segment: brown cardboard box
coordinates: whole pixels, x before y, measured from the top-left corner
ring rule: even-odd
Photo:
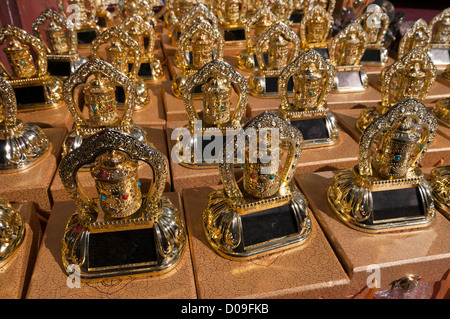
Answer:
[[[42,157],[32,166],[21,171],[2,174],[0,180],[0,196],[12,202],[30,201],[35,203],[37,212],[50,213],[52,204],[49,194],[50,185],[57,168],[61,153],[61,147],[65,132],[65,128],[47,128],[43,130],[50,142],[51,146],[49,152]]]
[[[439,129],[434,140],[431,145],[427,152],[424,156],[422,160],[420,165],[423,167],[432,167],[449,164],[450,160],[450,140],[443,135]],[[361,133],[357,130],[356,126],[356,122],[360,115],[362,109],[350,109],[348,110],[338,110],[334,112],[339,123],[347,132],[351,136],[359,143]]]
[[[147,126],[155,126],[159,125],[164,126],[166,122],[164,107],[160,88],[155,84],[148,85],[149,88],[148,93],[149,91],[150,102],[147,107],[133,112],[133,122],[138,125]]]
[[[13,203],[12,206],[21,217],[25,225],[25,232],[23,241],[12,255],[0,265],[0,299],[20,299],[24,297],[28,286],[31,274],[36,258],[42,234],[40,225],[36,214],[35,205],[31,202],[22,202],[18,203]]]
[[[349,280],[337,259],[314,217],[311,213],[312,231],[309,238],[302,245],[247,261],[232,261],[218,255],[210,246],[203,232],[202,225],[202,216],[208,196],[215,189],[208,187],[203,188],[187,189],[183,191],[183,199],[192,254],[198,297],[202,299],[227,298],[279,298],[343,298],[347,293]]]
[[[311,208],[336,253],[347,272],[351,280],[349,296],[353,296],[363,289],[367,287],[367,280],[371,281],[375,269],[379,269],[379,291],[389,289],[391,282],[409,274],[414,274],[420,276],[424,282],[432,284],[442,279],[450,264],[450,221],[438,212],[429,227],[418,230],[380,234],[370,234],[353,229],[344,224],[334,215],[328,202],[326,192],[331,184],[334,172],[321,172],[311,174],[297,175],[295,178],[300,188],[308,199]]]
[[[79,287],[68,288],[67,281],[68,277],[63,269],[61,252],[63,235],[67,220],[75,212],[76,206],[71,202],[59,202],[55,204],[44,235],[32,276],[26,298],[31,299],[156,299],[173,299],[196,298],[196,291],[190,253],[190,244],[186,242],[185,250],[177,264],[167,273],[159,276],[116,279],[106,279],[95,282],[81,282]],[[180,195],[176,193],[166,193],[166,195],[178,209],[183,215]]]
[[[147,134],[149,145],[161,152],[166,157],[167,161],[171,160],[168,157],[165,131],[163,127],[143,127],[143,128]],[[57,202],[70,201],[70,198],[62,182],[58,170],[53,178],[49,191],[52,202]],[[89,196],[98,196],[93,178],[91,176],[90,171],[80,170],[77,175],[78,182],[81,184]],[[138,172],[143,189],[148,189],[153,179],[153,173],[151,167],[144,163],[139,166]],[[166,191],[171,191],[172,188],[170,166],[168,161],[169,172],[166,187]]]
[[[391,57],[388,57],[388,62],[383,65],[370,64],[366,64],[362,63],[362,67],[366,73],[367,74],[380,74],[383,68],[390,66],[395,60]]]
[[[53,127],[64,128],[67,133],[72,127],[74,122],[73,118],[65,104],[66,103],[61,103],[59,106],[54,108],[36,111],[22,112],[17,112],[17,118],[23,121],[23,123],[30,123],[35,124],[42,128],[49,128]]]

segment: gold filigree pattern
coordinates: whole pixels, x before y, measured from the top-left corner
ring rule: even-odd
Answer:
[[[420,48],[425,51],[429,51],[432,35],[431,30],[424,19],[418,19],[406,32],[400,40],[398,50],[398,54],[397,59],[401,59],[404,55],[416,48]]]

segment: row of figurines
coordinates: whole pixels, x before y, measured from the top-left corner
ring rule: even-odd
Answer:
[[[284,68],[289,64],[303,51],[311,48],[317,51],[334,66],[336,74],[331,92],[356,92],[368,89],[368,78],[360,63],[371,41],[370,32],[366,32],[363,26],[367,24],[370,12],[365,13],[358,21],[350,24],[330,41],[326,38],[318,42],[311,40],[311,46],[301,44],[300,37],[287,25],[271,17],[272,13],[266,7],[257,12],[246,30],[254,35],[258,40],[247,39],[247,47],[238,56],[237,68],[255,71],[249,78],[250,85],[249,94],[261,97],[279,95],[277,80]],[[48,108],[59,104],[63,99],[61,79],[73,74],[87,60],[77,54],[77,34],[72,24],[53,9],[46,9],[33,23],[33,36],[18,28],[7,25],[0,29],[0,42],[12,39],[4,50],[10,65],[11,73],[0,63],[0,73],[17,89],[25,87],[42,87],[42,94],[30,101],[19,101],[20,109],[31,109]],[[161,62],[154,54],[156,35],[154,27],[139,16],[135,15],[128,18],[117,26],[109,28],[94,38],[90,46],[91,58],[104,58],[117,69],[131,78],[135,83],[138,92],[137,108],[149,104],[150,99],[145,81],[159,81],[163,76]],[[214,59],[223,60],[224,39],[214,22],[214,17],[204,5],[197,5],[184,16],[183,24],[185,28],[178,39],[175,63],[182,71],[173,80],[172,92],[176,97],[183,98],[183,93],[181,87],[188,77],[198,71],[204,65]],[[402,39],[399,60],[416,48],[421,48],[429,55],[434,65],[432,50],[448,50],[448,39],[432,44],[431,29],[423,20],[418,20],[408,31]],[[376,50],[382,50],[381,41],[386,28],[377,28]],[[443,23],[449,19],[450,10],[445,10],[435,20]],[[50,46],[43,39],[41,27],[50,20],[46,31]],[[324,33],[311,27],[299,28],[316,35]],[[449,67],[444,76],[450,74],[450,61],[446,61]],[[430,67],[428,62],[424,67],[426,73]],[[101,52],[100,47],[105,47],[105,53]],[[447,32],[439,29],[441,35]],[[310,20],[305,17],[304,22]]]
[[[79,265],[81,278],[86,280],[110,277],[148,274],[155,275],[171,270],[182,255],[187,241],[187,234],[179,211],[164,194],[168,173],[168,161],[158,150],[128,134],[117,130],[105,129],[89,137],[78,147],[64,157],[59,165],[59,174],[64,186],[77,208],[66,224],[63,240],[62,257],[65,270],[70,265]],[[209,194],[202,218],[202,229],[212,249],[220,255],[233,260],[248,260],[275,251],[292,248],[306,243],[312,232],[311,213],[307,199],[297,187],[293,177],[302,152],[303,138],[301,131],[277,114],[264,112],[249,121],[243,128],[227,138],[220,151],[222,161],[215,165],[221,175],[222,187]],[[328,201],[332,210],[342,222],[357,230],[372,233],[383,233],[422,228],[431,225],[438,210],[449,218],[450,166],[436,167],[427,178],[419,168],[420,162],[433,140],[437,129],[437,121],[420,101],[409,98],[400,102],[374,121],[362,134],[358,156],[358,163],[353,169],[337,171],[324,199]],[[19,247],[24,235],[24,223],[7,203],[2,203],[0,223],[2,260],[6,259]],[[90,198],[76,179],[80,170],[90,171],[96,186],[98,197]],[[141,163],[152,168],[151,186],[144,190],[137,171]],[[242,179],[237,179],[237,171],[242,172]]]

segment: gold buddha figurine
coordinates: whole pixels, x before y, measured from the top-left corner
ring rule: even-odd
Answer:
[[[432,169],[428,177],[428,181],[430,185],[434,201],[436,207],[442,214],[448,218],[450,218],[450,165],[442,165],[444,166],[439,166]]]
[[[328,191],[328,200],[338,217],[345,223],[351,227],[362,231],[373,232],[393,231],[423,227],[427,225],[434,219],[435,211],[430,187],[419,167],[420,161],[434,139],[437,127],[437,123],[434,117],[418,99],[408,98],[393,106],[385,113],[373,121],[363,133],[359,144],[358,165],[351,170],[340,171],[336,174]]]
[[[248,81],[230,65],[222,60],[212,60],[203,66],[199,71],[188,78],[182,88],[185,107],[189,117],[189,121],[185,128],[189,130],[190,139],[184,139],[184,135],[178,136],[178,143],[183,146],[176,161],[186,167],[192,168],[217,166],[219,159],[219,154],[224,142],[224,138],[228,138],[241,128],[248,98]],[[201,110],[195,105],[193,97],[195,88],[201,85],[202,94],[201,105]],[[238,95],[238,101],[233,105],[232,98],[233,93]],[[210,148],[212,154],[206,154],[206,148]],[[206,140],[211,141],[214,135],[214,141],[205,145]],[[202,156],[197,155],[200,150]]]
[[[247,15],[247,10],[248,8],[246,0],[219,0],[214,3],[213,8],[213,12],[217,17],[219,21],[219,28],[222,30],[225,42],[228,45],[238,45],[245,44],[245,27]]]
[[[330,60],[336,71],[335,86],[331,91],[336,93],[345,92],[360,92],[366,90],[368,87],[368,80],[367,75],[362,67],[360,62],[366,48],[367,40],[367,34],[359,23],[353,22],[349,24],[335,36],[333,38],[329,45],[328,49]]]
[[[5,266],[5,262],[18,250],[23,241],[25,234],[25,225],[22,218],[18,212],[13,208],[10,202],[5,199],[0,198],[0,264],[2,268]]]
[[[47,54],[45,46],[42,41],[23,30],[15,26],[5,25],[0,30],[0,45],[10,40],[4,49],[5,54],[10,67],[9,71],[0,60],[0,73],[12,86],[16,94],[16,98],[18,111],[47,109],[60,106],[63,100],[62,89],[62,80],[57,77],[50,75],[47,68]]]
[[[77,41],[77,35],[75,31],[74,24],[65,18],[55,9],[50,8],[43,11],[34,21],[32,25],[33,34],[42,41],[42,43],[46,46],[48,67],[50,75],[60,76],[64,78],[70,76],[79,66],[88,60],[84,57],[79,55],[77,51],[78,46]],[[42,33],[43,28],[49,42],[44,41]],[[47,26],[43,27],[48,22]]]
[[[277,17],[275,15],[271,10],[269,6],[264,6],[252,15],[248,17],[245,27],[246,48],[241,51],[238,56],[237,65],[238,68],[245,71],[253,71],[257,70],[258,66],[256,58],[256,43],[259,38],[269,29],[271,25],[278,21]],[[262,49],[266,51],[267,47]]]
[[[298,54],[300,50],[300,41],[298,35],[284,23],[280,22],[276,22],[264,33],[258,38],[255,50],[259,69],[249,76],[250,94],[257,97],[262,97],[279,96],[277,81],[281,72]],[[265,50],[267,53],[267,62],[264,56]]]
[[[84,140],[96,133],[108,128],[129,134],[140,141],[146,142],[146,132],[132,121],[132,115],[135,108],[136,98],[136,89],[133,81],[124,74],[116,69],[110,64],[98,58],[94,58],[84,64],[70,77],[64,82],[65,102],[74,120],[74,129],[67,134],[63,143],[63,157],[83,144]],[[118,114],[116,92],[118,86],[121,86],[124,92],[125,100],[121,116]],[[84,104],[85,114],[82,110],[81,103],[75,96],[75,90],[79,85],[83,85]]]
[[[47,154],[50,148],[50,143],[44,132],[36,125],[29,123],[23,123],[17,116],[17,104],[14,90],[10,83],[2,77],[0,77],[0,170],[0,174],[4,172],[9,173],[28,168],[37,162]]]
[[[310,49],[317,49],[325,59],[329,58],[327,47],[331,37],[333,21],[332,16],[321,6],[315,6],[304,16],[299,25],[299,35],[301,42],[301,46],[303,51]]]
[[[213,250],[223,257],[234,260],[244,260],[259,257],[266,254],[296,246],[304,243],[311,233],[311,223],[307,201],[291,180],[301,153],[303,141],[301,132],[279,116],[269,112],[263,112],[253,118],[231,139],[227,140],[223,153],[224,161],[218,165],[224,188],[212,192],[209,196],[206,209],[203,213],[203,228],[207,239]],[[237,182],[234,171],[235,162],[226,161],[230,158],[226,152],[234,148],[235,152],[239,149],[244,150],[244,157],[238,162],[242,163],[243,177],[242,181]],[[281,159],[284,153],[288,154],[283,164]]]
[[[365,53],[361,60],[361,64],[372,64],[383,65],[388,62],[388,54],[387,50],[384,46],[384,40],[390,23],[388,15],[376,4],[371,4],[363,14],[355,20],[362,25],[367,34],[368,39]]]
[[[100,29],[97,23],[96,7],[95,0],[58,0],[57,5],[62,15],[68,20],[74,24],[77,35],[78,45],[81,46],[89,46],[92,41],[100,34]]]
[[[431,30],[424,19],[418,19],[406,32],[400,40],[397,55],[397,59],[401,59],[405,54],[416,48],[420,48],[427,52],[430,48],[431,39],[432,35]]]
[[[96,134],[89,138],[79,147],[62,159],[59,169],[61,180],[69,195],[76,205],[77,209],[67,222],[63,238],[62,259],[64,268],[70,274],[68,266],[74,264],[80,267],[80,277],[82,281],[106,278],[115,278],[148,275],[158,275],[169,272],[179,260],[186,244],[186,235],[184,225],[177,209],[168,198],[163,195],[168,173],[168,163],[164,156],[157,150],[125,133],[107,129]],[[79,168],[90,165],[98,196],[89,197],[84,190],[82,185],[75,180]],[[148,191],[142,190],[138,168],[141,162],[149,165],[154,173],[150,178],[151,184]]]
[[[432,33],[430,44],[430,49],[429,53],[434,64],[437,65],[450,65],[450,56],[449,52],[450,48],[450,7],[449,7],[433,18],[430,22],[429,27]]]
[[[315,7],[318,6],[322,7],[326,11],[331,15],[333,14],[335,7],[336,1],[334,0],[303,0],[303,11],[305,15]]]
[[[437,101],[434,108],[432,110],[433,115],[437,118],[439,124],[443,125],[447,127],[450,127],[450,99],[448,96],[447,98],[443,98]]]
[[[123,30],[134,40],[140,45],[141,64],[137,75],[146,81],[159,81],[164,75],[162,68],[161,61],[154,56],[154,50],[157,37],[153,27],[139,16],[132,16],[121,23],[119,27]],[[130,53],[128,62],[133,64],[134,63],[132,51]]]
[[[436,77],[436,68],[427,53],[420,48],[417,48],[406,54],[402,59],[396,61],[391,65],[382,73],[381,90],[381,101],[375,106],[364,109],[361,114],[356,124],[359,131],[363,132],[373,120],[386,112],[389,108],[407,98],[410,97],[423,101],[428,94]]]
[[[183,32],[178,43],[177,54],[182,71],[175,78],[172,85],[172,92],[175,97],[182,98],[183,96],[182,87],[187,78],[195,73],[204,65],[213,59],[222,60],[223,58],[224,39],[219,30],[214,28],[209,22],[204,19],[200,18],[197,23],[193,24],[190,28]],[[193,98],[199,99],[201,94],[195,94]]]
[[[302,133],[304,141],[304,147],[318,147],[332,145],[338,141],[339,135],[334,115],[328,109],[326,101],[329,93],[334,84],[335,75],[333,66],[327,61],[314,49],[310,49],[300,55],[281,72],[279,79],[280,104],[277,112],[292,125],[298,128]],[[287,86],[290,78],[293,78],[294,85],[293,92],[292,101],[289,101]]]
[[[141,59],[142,57],[140,45],[135,41],[134,41],[119,25],[106,30],[92,42],[91,49],[91,54],[92,58],[100,58],[100,48],[102,45],[106,45],[106,61],[118,70],[129,77],[133,81],[136,88],[136,109],[139,110],[148,106],[150,102],[150,98],[147,85],[138,74],[141,66]],[[123,104],[123,99],[118,102]]]

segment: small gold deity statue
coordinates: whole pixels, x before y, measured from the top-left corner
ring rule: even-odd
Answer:
[[[97,8],[94,0],[58,0],[57,5],[62,15],[68,20],[74,24],[77,35],[78,45],[81,46],[89,46],[94,39],[102,32],[97,24]]]
[[[48,67],[50,75],[60,76],[64,78],[75,72],[78,67],[88,60],[84,57],[80,56],[77,51],[77,34],[75,31],[74,24],[65,18],[55,9],[50,8],[43,11],[33,23],[32,28],[34,36],[38,37],[46,47]],[[42,33],[42,27],[48,22],[47,26],[44,29],[48,42],[44,41]]]
[[[424,19],[418,19],[406,32],[400,40],[397,55],[397,60],[402,58],[406,54],[412,50],[416,48],[422,48],[425,52],[429,52],[432,35],[431,30]]]
[[[132,39],[119,25],[106,30],[92,42],[91,49],[91,54],[92,58],[100,58],[100,48],[102,45],[106,45],[106,61],[118,70],[129,77],[133,82],[136,88],[136,109],[139,110],[148,106],[150,102],[150,98],[147,85],[138,74],[141,66],[142,51],[139,43]],[[123,98],[118,102],[123,103]]]
[[[447,98],[443,98],[437,101],[434,108],[432,110],[433,115],[436,117],[439,123],[440,124],[450,128],[450,99],[448,96]]]
[[[189,123],[185,126],[189,131],[189,139],[182,135],[178,139],[178,143],[184,147],[179,153],[179,164],[191,168],[201,168],[217,166],[219,159],[219,154],[225,140],[242,127],[242,119],[245,112],[248,98],[248,81],[230,65],[222,60],[212,60],[203,66],[199,71],[188,78],[182,88],[185,107],[189,117]],[[201,86],[202,97],[201,104],[201,112],[197,111],[193,97],[195,88]],[[234,106],[231,99],[233,94],[238,94],[238,102]],[[210,149],[211,153],[206,154],[206,149]],[[201,156],[198,156],[198,151],[201,151]]]
[[[31,167],[34,164],[45,155],[47,154],[50,148],[50,144],[44,132],[36,125],[29,123],[24,123],[19,119],[17,119],[17,106],[15,93],[13,88],[9,82],[0,76],[0,155],[0,174],[14,172]]]
[[[423,101],[428,94],[436,77],[436,68],[427,53],[419,47],[406,54],[402,59],[396,61],[391,65],[382,73],[381,90],[381,101],[376,106],[368,107],[362,111],[356,125],[359,131],[363,132],[373,120],[386,112],[390,108],[405,99],[411,97]]]
[[[250,94],[257,97],[263,97],[278,96],[278,78],[282,70],[300,53],[300,40],[298,36],[292,29],[282,22],[276,22],[265,32],[258,38],[255,49],[258,68],[249,78]],[[267,52],[267,60],[266,60],[264,52]]]
[[[408,98],[393,106],[385,113],[373,121],[363,133],[359,144],[358,165],[351,170],[340,171],[336,174],[328,191],[328,200],[338,217],[345,223],[351,227],[362,231],[373,232],[393,231],[423,227],[427,225],[434,219],[435,211],[430,187],[419,167],[420,161],[434,139],[437,128],[437,123],[434,117],[418,99]]]
[[[329,58],[328,50],[327,50],[331,36],[332,31],[333,19],[331,15],[321,6],[315,6],[304,16],[299,25],[299,35],[301,43],[301,47],[303,51],[310,49],[317,49],[325,59]]]
[[[203,213],[203,228],[210,246],[220,255],[231,260],[244,260],[259,257],[265,254],[296,246],[305,242],[311,232],[311,224],[307,200],[294,184],[292,178],[301,153],[303,141],[301,132],[278,115],[268,112],[263,112],[252,119],[232,138],[228,140],[224,146],[223,162],[219,164],[220,173],[224,188],[212,192],[209,196],[206,209]],[[227,152],[234,149],[243,151],[242,165],[243,179],[238,182],[235,177],[235,163],[229,160]],[[281,162],[284,157],[286,162]],[[246,136],[252,137],[247,140]]]
[[[435,65],[450,65],[450,52],[449,54],[450,46],[450,8],[447,8],[440,13],[431,20],[429,26],[432,35],[431,38],[430,49],[429,53]]]
[[[280,104],[277,112],[292,125],[298,128],[302,133],[304,141],[304,147],[318,147],[332,145],[338,141],[339,135],[334,115],[328,109],[326,101],[329,93],[334,84],[335,75],[333,66],[327,61],[314,49],[310,49],[300,55],[282,71],[279,78],[279,82]],[[287,86],[290,78],[293,78],[293,94],[292,101],[289,101]]]
[[[336,71],[335,86],[332,91],[337,93],[344,92],[360,92],[368,89],[368,78],[360,62],[365,51],[368,37],[360,23],[353,22],[348,25],[335,36],[330,43],[328,49],[330,60]]]
[[[156,40],[156,34],[153,27],[150,24],[140,17],[136,15],[126,19],[118,26],[123,30],[134,40],[139,44],[140,48],[141,61],[140,68],[137,75],[145,81],[158,81],[164,76],[161,63],[159,59],[154,56],[154,51]],[[130,51],[128,63],[134,64],[134,55],[131,48]]]
[[[0,75],[8,81],[14,89],[16,96],[16,100],[19,111],[39,110],[53,108],[61,105],[63,100],[62,87],[63,81],[55,76],[50,75],[47,68],[47,54],[45,45],[40,39],[29,34],[25,31],[15,26],[5,25],[0,30],[0,45],[9,39],[9,41],[4,49],[5,54],[10,67],[10,71],[0,62]]]
[[[10,202],[5,199],[0,198],[0,265],[4,264],[19,248],[23,241],[25,234],[25,225],[22,218],[18,212],[13,208]]]
[[[133,81],[124,74],[116,69],[108,63],[98,58],[94,58],[84,64],[70,77],[64,82],[65,102],[74,120],[75,127],[66,137],[63,143],[63,157],[83,144],[84,140],[96,133],[108,128],[129,134],[138,140],[146,142],[146,132],[132,121],[132,115],[135,108],[136,98],[136,89]],[[116,93],[118,86],[121,86],[125,96],[125,100],[121,117],[118,113]],[[75,89],[84,83],[83,91],[84,99],[84,108],[88,114],[82,112],[81,101],[75,98]]]
[[[181,89],[187,78],[198,71],[205,64],[214,59],[223,60],[224,39],[219,30],[214,28],[209,22],[202,18],[200,18],[197,23],[193,24],[191,27],[181,34],[178,44],[177,55],[182,70],[175,78],[172,85],[172,92],[175,97],[182,98],[184,94]],[[196,94],[192,97],[197,99],[201,97],[200,94]]]
[[[248,5],[246,0],[219,0],[214,3],[212,11],[217,17],[219,21],[220,28],[223,32],[224,39],[227,45],[238,45],[245,44],[245,29],[247,14]]]
[[[303,11],[305,15],[315,7],[318,6],[322,7],[326,11],[331,15],[333,14],[335,7],[336,1],[334,0],[303,0]]]
[[[260,9],[254,14],[248,17],[247,22],[245,26],[245,31],[246,43],[247,47],[240,52],[238,56],[237,65],[238,68],[245,71],[256,71],[258,68],[258,64],[256,58],[256,43],[259,38],[278,20],[274,13],[271,11],[269,6],[265,6]],[[268,50],[264,47],[264,51]]]
[[[450,165],[443,165],[432,169],[428,177],[428,181],[430,185],[434,201],[436,207],[442,214],[448,218],[450,218]]]
[[[186,235],[184,226],[177,209],[168,198],[163,195],[168,172],[168,164],[164,156],[157,150],[125,133],[107,129],[85,140],[85,143],[62,159],[59,169],[59,174],[68,194],[76,205],[77,209],[67,222],[63,238],[62,259],[65,271],[70,272],[70,264],[80,266],[80,277],[83,282],[97,279],[150,275],[158,275],[169,272],[180,259],[186,243]],[[86,166],[91,166],[91,174],[95,181],[98,197],[90,198],[76,178],[78,170]],[[147,163],[154,172],[151,185],[148,192],[142,189],[138,170],[139,162]]]
[[[206,5],[197,1],[186,1],[182,2],[175,0],[173,5],[177,4],[181,5],[185,4],[185,8],[177,10],[178,13],[177,16],[170,19],[172,21],[168,27],[169,32],[168,35],[170,43],[174,46],[177,46],[178,41],[181,34],[186,31],[189,27],[193,25],[198,17],[201,17],[209,21],[214,28],[218,28],[219,24],[217,16],[210,11]],[[175,15],[175,10],[169,10],[169,14],[173,12]]]
[[[390,23],[388,15],[376,4],[371,4],[363,14],[355,20],[362,25],[367,34],[368,39],[365,53],[361,60],[361,64],[370,64],[383,65],[388,62],[388,52],[384,45],[384,40]]]

